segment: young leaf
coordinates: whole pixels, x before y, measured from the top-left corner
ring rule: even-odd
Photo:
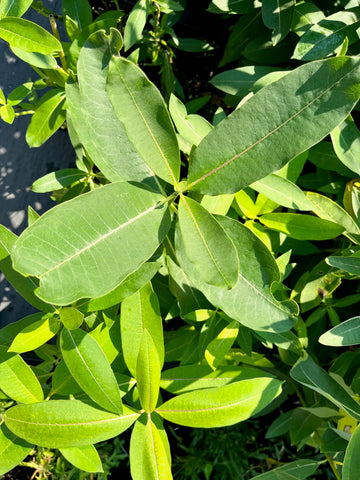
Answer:
[[[126,183],[113,183],[63,203],[48,211],[20,236],[12,252],[14,268],[25,275],[32,275],[40,277],[40,287],[37,293],[44,300],[61,305],[67,305],[81,298],[88,297],[96,298],[106,294],[117,286],[151,256],[165,236],[169,228],[169,213],[166,205],[162,202],[162,196]],[[90,216],[85,212],[91,212]]]
[[[32,0],[2,0],[0,4],[0,19],[8,16],[15,17],[20,17],[31,7]]]
[[[89,472],[103,472],[102,462],[96,449],[93,445],[86,445],[79,447],[61,448],[59,449],[64,458],[77,468],[84,471]]]
[[[265,25],[269,28],[273,30],[272,35],[272,41],[274,46],[278,44],[289,32],[292,21],[292,16],[296,1],[294,0],[264,0],[262,6],[262,17]]]
[[[360,344],[360,317],[358,316],[349,319],[336,326],[327,332],[321,335],[319,339],[319,342],[324,345],[333,346],[347,346],[356,345]]]
[[[0,115],[1,119],[7,123],[12,124],[15,119],[15,112],[13,108],[10,104],[8,104],[0,107]]]
[[[35,321],[27,326],[16,335],[8,351],[11,352],[23,353],[29,351],[34,350],[44,344],[56,335],[60,328],[60,323],[58,319],[53,317],[50,313],[42,316],[39,320]]]
[[[202,428],[221,427],[234,424],[247,419],[264,408],[275,398],[281,393],[281,382],[275,379],[263,378],[255,378],[216,388],[205,389],[186,393],[175,397],[169,400],[156,409],[157,413],[167,420],[174,423],[195,428]]]
[[[339,57],[304,65],[287,74],[286,76],[262,89],[245,103],[241,108],[235,111],[210,132],[193,152],[190,159],[190,168],[187,188],[211,195],[234,193],[284,166],[290,160],[317,143],[346,118],[359,98],[360,92],[360,60],[346,57]],[[289,142],[289,135],[294,131],[298,132],[293,142]],[[263,111],[267,111],[267,121],[264,122]],[[264,150],[269,161],[263,162]]]
[[[132,425],[139,415],[136,411],[125,406],[121,416],[97,409],[78,400],[52,400],[54,401],[41,402],[31,405],[18,405],[9,409],[4,416],[6,425],[12,432],[34,444],[51,448],[64,448],[85,446],[109,439],[118,435]]]
[[[228,352],[232,346],[238,334],[239,328],[239,322],[234,320],[221,331],[216,338],[211,341],[208,345],[205,352],[205,358],[208,363],[214,371],[223,361],[225,356]]]
[[[349,115],[346,119],[331,132],[331,137],[335,152],[344,165],[346,165],[351,170],[360,175],[360,133],[351,115]]]
[[[28,20],[14,17],[6,17],[0,20],[0,38],[1,38],[9,43],[11,47],[16,47],[28,52],[38,52],[46,55],[62,51],[61,43],[52,35],[47,31],[38,25]]]
[[[153,341],[159,357],[160,364],[162,367],[164,356],[164,344],[159,302],[150,282],[141,289],[130,297],[126,298],[122,303],[121,310],[121,323],[120,321],[122,347],[124,358],[127,366],[132,375],[136,377],[137,373],[137,362],[141,347],[142,340],[145,330],[149,333]]]
[[[169,455],[169,446],[166,434],[159,420],[149,416],[142,416],[135,424],[131,437],[130,444],[130,463],[131,475],[133,480],[168,480],[172,480],[171,469],[171,458]]]
[[[131,11],[125,26],[124,37],[124,41],[125,51],[129,50],[141,37],[144,29],[149,11],[149,0],[138,0]]]
[[[360,469],[360,458],[358,454],[360,442],[360,427],[357,427],[351,437],[350,441],[346,450],[345,455],[342,472],[342,480],[356,480]]]
[[[65,328],[61,332],[61,340],[60,345],[63,358],[72,376],[88,396],[105,409],[118,414],[122,414],[122,403],[120,393],[116,379],[109,363],[103,351],[94,338],[89,334],[80,329],[71,331]]]
[[[194,265],[199,274],[204,281],[209,284],[218,286],[224,289],[231,289],[238,282],[238,261],[235,248],[233,243],[213,216],[202,207],[195,201],[190,198],[182,196],[179,203],[179,223],[182,237],[187,256]]]
[[[21,439],[14,434],[8,429],[4,423],[0,426],[0,476],[8,472],[18,465],[31,451],[34,446]]]
[[[70,330],[74,330],[80,327],[83,322],[84,316],[84,314],[78,310],[72,307],[68,307],[66,308],[62,308],[60,311],[60,319],[66,328]]]
[[[40,178],[33,183],[31,187],[31,191],[38,193],[52,192],[52,191],[61,189],[67,187],[71,185],[75,182],[80,181],[86,177],[87,177],[87,173],[76,169],[66,169],[52,172]]]
[[[68,16],[77,26],[80,31],[84,29],[88,25],[92,22],[92,10],[88,0],[78,0],[75,2],[71,0],[63,0],[62,3],[63,15],[64,17]]]
[[[65,94],[63,90],[56,89],[52,89],[44,95],[36,108],[34,115],[33,115],[26,133],[26,141],[30,147],[39,147],[52,135],[53,135],[64,122],[66,117],[66,112],[64,108],[65,98]]]
[[[40,383],[32,370],[19,355],[9,354],[1,347],[0,352],[0,389],[7,395],[14,400],[26,404],[31,404],[42,401],[44,397]]]

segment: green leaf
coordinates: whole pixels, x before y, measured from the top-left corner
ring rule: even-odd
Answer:
[[[164,389],[175,394],[184,393],[190,391],[208,388],[217,388],[232,383],[241,381],[245,379],[250,379],[262,377],[272,377],[266,372],[252,367],[236,366],[219,366],[215,371],[210,367],[206,365],[187,365],[166,370],[162,372],[160,386]]]
[[[32,450],[33,446],[18,437],[9,430],[4,423],[0,427],[0,476],[8,472],[18,465],[22,461],[23,461]]]
[[[339,159],[334,151],[333,146],[331,142],[323,141],[311,148],[309,152],[308,160],[320,168],[325,170],[329,170],[334,171],[344,176],[348,177],[353,178],[353,172],[346,167]]]
[[[35,112],[32,117],[26,133],[26,141],[30,147],[39,147],[52,135],[57,131],[64,122],[66,117],[66,112],[64,107],[65,99],[65,94],[63,90],[53,89],[43,96],[36,108]]]
[[[211,195],[233,193],[279,169],[292,159],[318,142],[327,135],[342,121],[346,118],[359,98],[360,91],[359,64],[360,60],[346,57],[339,57],[332,59],[306,64],[289,73],[284,77],[262,89],[224,120],[208,134],[191,155],[189,175],[187,188]],[[294,131],[298,132],[294,141],[289,142],[289,136]],[[264,124],[263,111],[267,111],[267,120]],[[269,161],[264,162],[264,150]]]
[[[12,47],[11,49],[13,53],[23,61],[29,64],[29,65],[37,67],[43,69],[54,69],[59,68],[56,59],[50,54],[46,55],[38,52],[28,52],[18,48]]]
[[[360,175],[360,162],[359,158],[360,154],[360,133],[351,115],[349,115],[346,119],[331,132],[331,137],[335,152],[343,164],[351,170]]]
[[[359,316],[353,317],[343,322],[320,336],[319,341],[321,344],[331,346],[348,346],[360,344],[360,318]]]
[[[221,427],[234,424],[247,419],[264,408],[275,398],[281,393],[281,382],[275,379],[261,378],[255,378],[216,388],[205,389],[197,391],[185,393],[169,400],[156,409],[157,413],[167,420],[174,423],[195,428],[202,428]]]
[[[201,200],[200,204],[208,210],[211,214],[222,215],[226,215],[230,208],[234,199],[234,195],[228,195],[210,196],[204,195]]]
[[[35,289],[38,288],[38,283],[36,279],[29,277],[25,277],[17,272],[13,268],[10,254],[17,239],[17,236],[9,230],[4,227],[5,226],[0,225],[0,268],[2,272],[11,285],[18,291],[25,300],[39,310],[50,312],[54,310],[54,307],[40,300],[34,293]]]
[[[129,274],[133,272],[152,255],[166,234],[169,228],[169,215],[167,207],[161,200],[162,196],[136,187],[127,183],[112,183],[61,204],[48,211],[20,236],[13,250],[13,267],[25,275],[31,275],[40,277],[40,287],[37,293],[44,300],[61,305],[67,305],[81,298],[88,297],[96,298],[106,294],[120,284]],[[90,216],[85,212],[91,212]]]
[[[286,234],[291,238],[299,240],[325,240],[337,237],[344,231],[344,227],[331,221],[320,218],[310,215],[287,213],[271,213],[259,217],[262,223],[273,230],[282,232]]]
[[[327,263],[332,266],[350,273],[354,275],[360,275],[360,251],[348,256],[331,256],[325,259]]]
[[[181,266],[193,285],[204,293],[207,299],[215,306],[222,309],[229,317],[252,329],[279,332],[287,331],[293,326],[298,309],[293,301],[277,302],[270,291],[270,285],[275,281],[280,281],[280,273],[277,265],[271,254],[262,241],[257,238],[251,231],[240,223],[225,217],[217,217],[217,219],[233,242],[237,250],[240,268],[239,279],[235,287],[231,290],[227,290],[207,284],[200,278],[197,270],[188,260],[183,248],[181,235],[176,236],[177,255]]]
[[[144,329],[140,346],[136,367],[136,377],[140,400],[142,406],[146,413],[150,413],[155,409],[159,394],[161,370],[162,365],[157,348],[151,336],[148,331]]]
[[[96,449],[93,445],[85,445],[80,447],[60,448],[61,453],[65,458],[68,461],[77,468],[84,471],[89,472],[103,472],[102,462]]]
[[[300,39],[296,46],[293,56],[293,58],[304,61],[317,60],[336,53],[343,43],[347,36],[350,41],[350,45],[358,40],[357,30],[360,24],[359,16],[355,12],[345,11],[339,11],[321,20],[317,23],[311,26],[307,31]]]
[[[62,308],[60,311],[60,319],[66,328],[70,330],[74,330],[78,328],[82,325],[84,317],[84,314],[75,308],[71,307],[65,307],[67,308]]]
[[[20,17],[31,7],[32,0],[2,0],[0,6],[0,19],[1,19],[7,16],[16,17]]]
[[[284,39],[289,32],[292,21],[292,16],[296,1],[294,0],[266,0],[262,5],[262,17],[265,25],[269,28],[273,30],[272,35],[272,41],[274,46]]]
[[[294,445],[306,439],[318,428],[324,423],[324,419],[315,415],[309,411],[305,409],[301,408],[297,408],[293,410],[290,425],[290,434],[291,444]]]
[[[88,1],[89,0],[78,0],[75,2],[72,0],[63,0],[62,3],[63,17],[67,16],[71,18],[71,19],[77,26],[80,31],[84,29],[88,25],[92,22],[92,9]]]
[[[54,172],[52,172],[40,178],[33,183],[31,187],[31,190],[37,193],[41,193],[50,192],[71,186],[74,182],[78,182],[87,177],[87,173],[76,169],[65,169]]]
[[[129,15],[128,19],[126,23],[124,34],[124,41],[125,51],[129,50],[142,36],[143,29],[144,29],[149,12],[149,0],[139,0],[134,6]]]
[[[51,396],[55,395],[62,395],[66,396],[71,395],[75,395],[83,391],[73,378],[65,363],[62,359],[55,368],[52,377],[52,383]]]
[[[282,436],[289,431],[290,425],[290,421],[292,413],[292,411],[289,411],[285,413],[281,413],[279,417],[273,421],[273,422],[268,429],[265,436],[266,439],[276,438],[277,437]]]
[[[169,446],[166,434],[159,420],[149,416],[143,416],[135,423],[130,440],[130,463],[131,475],[133,480],[166,480],[172,480],[171,469],[171,459],[169,455]]]
[[[207,362],[212,368],[214,370],[223,362],[225,356],[231,348],[237,337],[239,329],[239,321],[234,320],[221,331],[207,346],[205,353],[205,358]]]
[[[153,341],[159,357],[160,364],[162,365],[164,357],[164,345],[162,323],[158,298],[154,292],[150,282],[137,292],[123,301],[121,307],[121,323],[120,321],[121,332],[122,350],[127,367],[134,377],[137,373],[137,363],[143,336],[145,330],[149,333]]]
[[[179,218],[179,223],[186,253],[190,261],[195,267],[202,279],[208,284],[218,286],[224,289],[231,289],[238,282],[238,262],[235,248],[233,243],[213,216],[195,201],[188,197],[181,196],[178,212]]]
[[[221,13],[225,12],[230,13],[238,13],[240,14],[252,12],[255,9],[261,7],[261,3],[257,0],[212,0],[212,1],[208,9],[209,12],[216,13]]]
[[[335,404],[344,410],[352,417],[358,420],[360,419],[360,406],[338,382],[324,370],[320,367],[308,356],[306,356],[298,361],[290,371],[291,377],[309,388],[316,391]]]
[[[312,210],[312,204],[306,197],[305,193],[293,182],[276,174],[271,174],[266,177],[250,185],[250,187],[266,196],[267,197],[282,206],[293,209],[306,210]]]
[[[15,401],[27,404],[31,404],[42,401],[44,397],[40,383],[32,370],[19,355],[9,354],[1,347],[0,352],[0,389],[7,395]]]
[[[77,66],[79,86],[75,83],[67,82],[66,87],[66,93],[68,109],[72,123],[81,143],[92,160],[105,176],[111,181],[128,180],[141,182],[146,181],[154,183],[154,174],[143,161],[133,145],[129,140],[124,126],[115,114],[106,89],[106,82],[108,71],[108,64],[112,55],[118,52],[122,45],[122,38],[117,30],[111,28],[111,33],[107,36],[104,31],[95,32],[88,38],[81,50]]]
[[[52,35],[47,31],[38,25],[30,21],[21,18],[13,17],[7,17],[0,20],[0,38],[1,38],[9,43],[11,47],[15,47],[28,52],[38,52],[46,55],[56,53],[62,51],[61,43]]]
[[[5,423],[12,432],[34,444],[51,448],[64,448],[84,446],[106,440],[118,435],[130,427],[139,415],[136,411],[125,406],[122,416],[115,415],[88,405],[77,400],[55,400],[51,401],[41,402],[31,405],[18,405],[8,410],[5,415]]]
[[[1,119],[7,123],[12,124],[15,118],[15,113],[13,107],[9,104],[8,104],[0,107],[0,115]]]
[[[320,462],[314,460],[300,459],[296,460],[296,461],[289,463],[265,473],[251,478],[253,479],[260,480],[289,480],[294,478],[298,480],[304,480],[315,472],[319,466]]]
[[[89,334],[80,329],[71,331],[65,328],[62,331],[60,345],[63,358],[71,374],[79,385],[97,404],[110,411],[118,414],[122,414],[122,403],[120,393],[116,379],[109,363],[102,349],[93,337]]]
[[[107,91],[115,113],[124,126],[129,139],[142,158],[157,175],[173,185],[177,185],[180,172],[180,154],[175,132],[171,122],[170,117],[160,93],[154,84],[150,82],[141,69],[131,61],[120,57],[113,57],[109,67],[109,72],[107,80]]]
[[[345,455],[342,471],[342,480],[356,480],[358,477],[358,473],[360,469],[360,458],[358,454],[359,447],[360,441],[360,427],[358,426],[355,430],[351,437],[350,441],[346,450]]]
[[[291,30],[301,37],[312,25],[317,23],[324,19],[325,17],[324,13],[314,4],[309,2],[302,2],[294,6],[292,23]]]
[[[13,352],[22,353],[34,350],[44,344],[56,335],[60,328],[60,323],[58,319],[53,317],[51,314],[46,314],[36,321],[27,326],[16,335],[8,351]]]

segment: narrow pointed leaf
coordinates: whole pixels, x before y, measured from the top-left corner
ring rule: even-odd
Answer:
[[[169,421],[182,425],[197,428],[203,428],[220,427],[234,424],[247,419],[264,408],[275,398],[281,393],[281,382],[275,379],[256,378],[243,381],[217,388],[207,389],[186,393],[175,397],[169,400],[156,409],[157,413]]]
[[[16,17],[20,17],[31,7],[32,0],[2,0],[0,6],[0,19],[7,16]]]
[[[126,25],[124,33],[124,42],[125,50],[129,49],[141,38],[143,30],[144,29],[149,11],[149,0],[139,0],[134,6],[129,15]]]
[[[89,472],[103,472],[102,462],[96,449],[93,445],[87,445],[79,447],[61,448],[60,447],[60,451],[67,461],[68,461],[77,468],[84,471]]]
[[[277,44],[288,34],[292,21],[292,17],[295,4],[295,0],[265,0],[262,5],[262,15],[264,23],[267,27],[273,30],[272,35],[273,46]]]
[[[225,289],[230,289],[237,283],[238,277],[238,261],[235,248],[233,243],[213,216],[195,201],[187,197],[182,196],[179,205],[179,224],[187,256],[194,265],[202,279],[207,283],[218,286]]]
[[[61,332],[61,350],[63,358],[71,374],[79,385],[89,397],[105,409],[118,414],[122,414],[122,405],[121,396],[115,376],[107,359],[101,348],[93,337],[89,334],[80,329],[71,331],[65,328]]]
[[[15,17],[4,17],[0,22],[0,38],[1,38],[9,43],[11,47],[16,47],[26,51],[43,53],[44,54],[50,54],[62,51],[61,43],[52,35],[46,30],[31,21]]]
[[[349,443],[346,450],[345,455],[342,471],[342,480],[357,480],[359,474],[360,468],[360,458],[358,454],[360,443],[360,427],[357,427],[352,435]]]
[[[0,476],[8,472],[18,465],[31,451],[34,446],[30,444],[18,437],[9,430],[4,423],[0,427]]]
[[[360,132],[350,114],[346,119],[331,132],[331,137],[335,152],[344,165],[358,174],[360,174]]]
[[[48,211],[20,236],[13,250],[13,267],[25,275],[33,275],[40,278],[40,288],[36,293],[44,300],[65,306],[83,297],[99,297],[106,294],[120,284],[129,274],[133,272],[152,255],[166,234],[169,227],[169,217],[167,206],[161,202],[162,196],[136,187],[126,183],[113,183],[63,203]]]
[[[151,83],[140,68],[132,62],[122,57],[113,57],[110,64],[107,82],[107,91],[115,113],[125,127],[128,138],[146,164],[160,177],[173,185],[177,185],[180,172],[180,155],[176,135],[164,101],[155,85]]]
[[[360,344],[360,317],[358,316],[349,319],[341,323],[325,333],[320,336],[319,341],[321,344],[331,346],[347,346],[356,345]]]
[[[239,328],[239,323],[235,320],[228,325],[218,334],[216,338],[211,341],[208,345],[205,352],[205,358],[208,363],[214,371],[223,361],[225,356],[228,352],[232,346],[235,341],[238,334]]]
[[[188,188],[210,195],[233,193],[281,168],[292,159],[318,142],[332,131],[351,111],[360,96],[360,62],[358,58],[338,57],[304,65],[287,74],[286,76],[262,89],[237,110],[230,115],[208,134],[191,155]],[[295,130],[297,134],[290,143],[289,138]],[[266,123],[263,115],[268,111]],[[264,163],[264,151],[268,160]]]
[[[63,448],[84,446],[106,440],[118,435],[130,427],[139,415],[137,412],[125,406],[121,416],[97,409],[78,400],[53,400],[30,405],[18,405],[8,410],[5,415],[5,423],[12,432],[34,444],[52,448]]]
[[[8,351],[11,352],[23,353],[29,351],[34,350],[44,344],[56,335],[59,330],[61,325],[58,319],[53,317],[50,315],[43,315],[42,318],[32,323],[19,332],[14,339]]]

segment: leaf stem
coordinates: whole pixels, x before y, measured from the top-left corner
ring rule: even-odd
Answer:
[[[50,24],[53,32],[53,34],[61,44],[61,41],[59,33],[57,28],[57,24],[55,18],[53,14],[50,14],[49,17]],[[59,54],[59,55],[61,63],[63,69],[67,72],[67,65],[66,60],[63,49],[62,48]]]

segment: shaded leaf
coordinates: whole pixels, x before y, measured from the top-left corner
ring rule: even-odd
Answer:
[[[327,332],[321,335],[319,339],[319,342],[324,345],[333,346],[347,346],[360,344],[360,317],[358,316],[349,319],[336,326]]]

